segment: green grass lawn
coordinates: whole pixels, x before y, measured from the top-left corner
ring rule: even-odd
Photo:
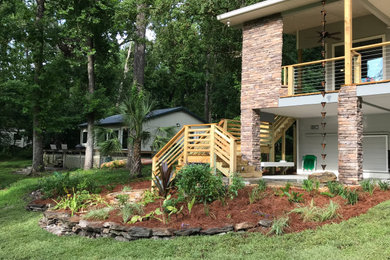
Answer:
[[[315,231],[310,230],[294,234],[289,234],[278,237],[269,237],[259,234],[250,233],[244,234],[231,234],[220,236],[204,236],[176,238],[171,240],[140,240],[129,242],[118,242],[108,238],[92,239],[77,236],[65,237],[58,237],[39,228],[38,223],[42,213],[34,213],[25,211],[24,207],[26,202],[21,199],[27,193],[37,187],[38,178],[24,178],[12,183],[9,187],[0,191],[0,259],[76,259],[80,258],[101,259],[159,259],[163,258],[188,259],[210,258],[215,259],[345,259],[390,259],[390,201],[385,202],[373,208],[366,214],[342,223],[323,226]],[[128,182],[128,173],[123,170],[92,170],[85,173],[99,183]],[[2,178],[13,178],[2,167],[3,163],[0,164]],[[9,167],[9,172],[15,168]]]

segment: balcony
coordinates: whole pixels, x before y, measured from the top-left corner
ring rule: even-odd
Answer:
[[[328,93],[337,92],[345,83],[345,56],[337,56],[332,58],[321,60],[290,65],[282,67],[282,85],[287,86],[288,90],[288,97],[293,96],[308,95],[319,94],[324,91]],[[371,44],[361,44],[374,42],[371,40],[354,44],[351,50],[352,60],[352,83],[358,85],[365,85],[390,82],[390,42],[382,42]]]

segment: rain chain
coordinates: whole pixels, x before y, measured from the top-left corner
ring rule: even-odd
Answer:
[[[327,103],[325,98],[326,94],[326,61],[322,62],[322,67],[323,79],[321,83],[322,88],[321,93],[323,100],[321,103],[322,108],[321,115],[322,142],[321,143],[322,151],[321,155],[322,159],[321,168],[325,171],[327,165],[326,164],[326,158],[327,154],[325,153],[326,143],[326,105]],[[322,26],[321,39],[322,49],[321,53],[323,60],[325,60],[326,56],[326,54],[325,39],[327,34],[326,29],[326,16],[327,14],[325,8],[326,1],[322,0],[321,2],[322,4],[322,8],[321,12],[322,18]]]

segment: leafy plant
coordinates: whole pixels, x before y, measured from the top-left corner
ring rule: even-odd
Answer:
[[[114,209],[110,207],[105,207],[107,208],[98,209],[89,211],[84,217],[86,219],[100,220],[104,220],[108,218],[109,217],[109,213]]]
[[[56,200],[57,206],[56,204],[55,209],[67,209],[71,210],[72,215],[80,210],[89,206],[96,205],[104,203],[106,204],[104,200],[98,195],[94,194],[91,194],[87,191],[78,191],[72,194],[68,194],[62,198],[58,203]]]
[[[120,206],[124,206],[128,201],[129,199],[129,195],[125,194],[120,194],[115,197],[118,199],[119,203]]]
[[[291,183],[287,182],[284,187],[281,187],[280,190],[283,194],[288,193],[289,193],[291,187]]]
[[[371,196],[372,195],[375,188],[375,183],[373,181],[369,180],[363,180],[360,184],[363,190],[363,191],[368,192],[369,192]]]
[[[165,220],[164,223],[166,223],[170,220],[170,216],[173,214],[178,214],[182,211],[184,207],[183,205],[182,205],[179,210],[176,206],[176,201],[172,200],[171,199],[171,195],[168,195],[166,199],[164,200],[162,205],[163,211],[163,213],[167,213],[168,215],[168,221]],[[165,218],[165,215],[164,216]]]
[[[154,192],[150,190],[146,190],[143,194],[143,197],[141,203],[142,204],[145,206],[149,204],[150,203],[154,202],[155,200],[159,198],[159,196],[154,193]]]
[[[329,190],[329,192],[335,195],[342,195],[344,191],[344,188],[342,184],[338,182],[334,181],[330,182],[327,182],[327,186]]]
[[[289,218],[287,217],[282,217],[273,221],[273,223],[269,232],[267,233],[270,234],[280,235],[284,234],[285,228],[286,228],[290,225],[288,225]]]
[[[346,190],[345,195],[346,200],[347,198],[347,204],[354,205],[358,202],[358,195],[357,190]]]
[[[301,214],[303,217],[303,222],[310,221],[322,222],[327,220],[332,219],[338,216],[337,211],[339,207],[340,206],[332,201],[329,202],[328,206],[324,207],[325,208],[318,207],[314,205],[314,201],[312,198],[310,205],[303,207],[298,207],[289,212],[294,213]]]
[[[114,190],[115,186],[116,185],[110,184],[108,184],[107,186],[106,184],[106,188],[107,190],[112,192]]]
[[[125,203],[123,207],[121,209],[122,218],[124,223],[126,223],[134,216],[140,215],[144,214],[143,207],[142,205],[135,203]]]
[[[267,185],[264,179],[259,179],[259,180],[257,184],[257,189],[260,191],[265,191],[267,187]]]
[[[382,191],[386,191],[389,190],[389,183],[385,181],[380,181],[379,180],[378,185]]]
[[[302,187],[305,191],[309,192],[309,193],[313,191],[314,187],[313,185],[313,181],[309,179],[307,179],[303,181],[303,183]]]
[[[225,189],[222,181],[222,177],[215,175],[211,174],[211,170],[208,165],[200,164],[190,164],[192,165],[187,165],[180,170],[177,176],[176,185],[178,189],[179,194],[187,198],[191,198],[196,197],[196,202],[205,203],[210,203],[219,198],[225,195]]]
[[[232,183],[228,188],[228,194],[230,195],[231,199],[238,196],[238,192],[239,190],[244,188],[245,186],[245,184],[242,177],[241,177],[236,174],[235,173],[232,179]]]
[[[167,196],[172,186],[173,182],[173,175],[172,166],[168,166],[167,162],[163,161],[160,167],[159,175],[155,175],[153,171],[154,178],[153,181],[157,188],[159,192],[159,195],[165,197]]]
[[[303,200],[303,194],[298,192],[292,191],[291,193],[285,192],[283,193],[288,197],[288,201],[291,202],[296,202],[294,203],[302,202]]]
[[[153,151],[157,152],[166,145],[171,138],[175,135],[175,130],[176,126],[171,126],[167,127],[161,127],[157,128],[155,135],[155,137],[152,143],[152,147]]]
[[[321,192],[321,195],[327,196],[331,198],[335,197],[335,195],[329,192]]]
[[[117,132],[113,129],[110,128],[98,127],[96,133],[99,148],[99,152],[104,156],[106,156],[110,158],[115,153],[121,151],[122,146],[119,140]]]
[[[189,213],[190,215],[192,210],[192,209],[196,199],[196,197],[194,197],[191,199],[192,200],[188,202],[187,205]]]

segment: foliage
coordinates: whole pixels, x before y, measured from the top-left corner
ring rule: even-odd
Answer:
[[[175,134],[175,130],[176,126],[172,126],[168,127],[160,127],[156,130],[152,144],[152,147],[153,151],[157,152],[166,145],[169,141]]]
[[[211,174],[211,170],[208,165],[200,164],[185,165],[178,173],[176,177],[176,186],[180,195],[181,193],[184,197],[191,198],[196,197],[196,202],[205,203],[210,203],[219,198],[220,197],[225,195],[225,191],[221,177]]]
[[[313,181],[309,179],[307,179],[303,181],[303,183],[302,188],[306,191],[310,193],[312,190],[313,192],[314,187],[313,185]]]
[[[190,215],[192,210],[192,209],[195,202],[196,197],[193,197],[187,204],[188,209],[189,213]]]
[[[346,200],[347,198],[347,204],[354,205],[358,202],[359,198],[358,195],[357,190],[352,190],[346,189],[344,193],[345,195]]]
[[[335,195],[340,195],[342,194],[344,190],[344,186],[341,183],[334,181],[330,182],[328,182],[327,185],[328,188],[330,193],[334,194]]]
[[[132,190],[131,186],[124,186],[122,190],[124,192],[130,192]]]
[[[164,221],[165,225],[170,219],[170,216],[174,214],[180,214],[184,207],[183,204],[179,209],[176,207],[176,203],[171,203],[174,201],[172,200],[171,199],[171,195],[168,195],[163,202],[162,206],[163,212]],[[168,214],[167,218],[166,218],[164,213]]]
[[[159,192],[159,195],[165,197],[167,196],[169,192],[173,185],[173,179],[174,179],[173,175],[172,166],[168,166],[167,162],[163,161],[161,164],[159,174],[157,175],[153,172],[154,177],[153,181]]]
[[[131,218],[135,216],[144,214],[143,207],[141,204],[133,203],[125,203],[121,209],[121,213],[123,221],[123,223],[127,223]]]
[[[116,133],[114,129],[109,128],[99,127],[96,132],[99,149],[99,151],[103,156],[107,156],[110,157],[115,153],[121,151],[122,146]]]
[[[57,205],[53,208],[58,209],[62,209],[66,210],[67,209],[71,210],[71,213],[73,217],[73,214],[78,212],[82,209],[89,207],[89,206],[101,204],[105,203],[103,199],[98,195],[94,194],[90,194],[88,191],[84,190],[82,191],[78,191],[71,194],[70,193],[65,196],[58,202],[56,201]]]
[[[267,187],[267,185],[264,179],[259,179],[258,183],[257,184],[257,189],[261,191],[265,191]]]
[[[378,185],[382,191],[386,191],[389,190],[389,183],[386,181],[380,181],[379,180]]]
[[[70,174],[70,172],[62,173],[58,172],[54,172],[52,176],[47,177],[40,179],[40,188],[46,198],[52,198],[56,196],[62,196],[74,192],[86,190],[93,193],[97,191],[97,187],[95,182],[90,179],[85,177],[80,174]]]
[[[239,190],[244,188],[245,186],[245,184],[242,177],[237,175],[238,174],[234,174],[234,175],[232,178],[232,183],[229,185],[228,190],[228,194],[230,195],[231,199],[238,196],[238,192]]]
[[[375,183],[373,181],[366,179],[368,180],[365,180],[361,181],[360,186],[362,187],[363,191],[368,192],[369,192],[371,196],[372,195],[375,188]]]
[[[322,192],[319,194],[330,197],[331,198],[335,197],[336,195],[329,192]]]
[[[97,209],[89,211],[83,218],[87,219],[100,220],[104,220],[108,218],[109,217],[109,213],[114,209],[110,207],[104,207],[106,208]]]
[[[289,212],[294,213],[301,214],[303,217],[304,222],[308,221],[312,221],[321,222],[338,217],[337,211],[339,207],[340,206],[332,201],[328,202],[330,203],[325,207],[321,208],[314,205],[314,201],[312,198],[310,205],[304,207],[300,206],[299,206],[291,211]]]
[[[284,187],[281,187],[280,190],[282,193],[282,194],[289,193],[291,187],[291,183],[287,182]]]
[[[293,202],[298,203],[303,201],[303,194],[298,192],[292,191],[291,193],[287,192],[284,192],[284,195],[287,196],[289,202]]]
[[[120,206],[124,206],[128,201],[129,199],[129,195],[125,194],[120,194],[115,197],[118,199],[119,203]]]
[[[155,200],[159,198],[159,196],[154,193],[154,192],[150,190],[146,190],[143,194],[143,198],[142,199],[141,204],[145,206],[149,204],[150,203],[154,202]]]
[[[281,217],[279,218],[274,220],[270,230],[268,233],[269,234],[281,235],[284,234],[285,228],[287,228],[289,226],[288,221],[289,223],[289,218],[287,217]]]

